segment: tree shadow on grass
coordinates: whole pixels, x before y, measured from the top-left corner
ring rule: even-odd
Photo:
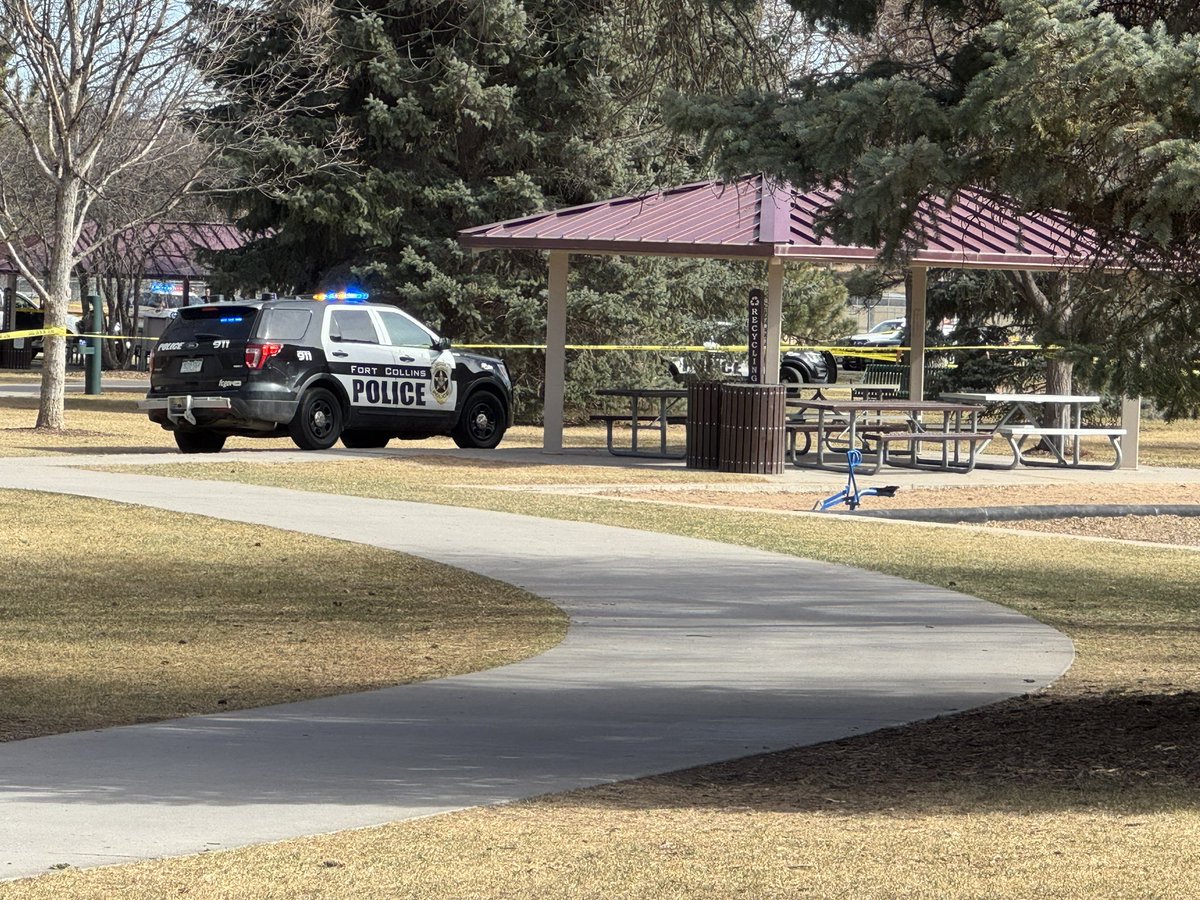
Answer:
[[[686,770],[563,796],[561,802],[625,808],[738,808],[774,812],[918,813],[1087,808],[1129,812],[1200,809],[1200,691],[1172,693],[1094,693],[1068,697],[1034,695],[959,714],[836,741]]]

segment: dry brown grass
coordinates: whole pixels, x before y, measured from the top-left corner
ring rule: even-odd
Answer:
[[[0,740],[248,707],[361,690],[487,668],[533,655],[556,643],[565,631],[565,617],[553,606],[511,586],[398,553],[269,529],[56,495],[0,491],[0,539],[5,549],[5,578],[0,583]]]
[[[0,397],[0,455],[55,454],[131,450],[175,452],[174,443],[169,434],[151,423],[135,406],[137,395],[125,392],[111,392],[96,398],[69,394],[66,402],[68,432],[59,436],[32,431],[36,420],[37,399],[11,396]],[[1142,424],[1141,459],[1146,465],[1200,467],[1200,420],[1181,420],[1171,423],[1146,419]],[[564,440],[568,447],[604,447],[604,430],[599,427],[567,428]],[[517,426],[505,437],[505,446],[541,447],[541,428]],[[232,449],[292,448],[291,441],[284,439],[231,438],[227,446]],[[0,373],[0,381],[18,383],[38,380],[36,375]],[[447,439],[431,439],[410,446],[451,449],[454,445]],[[998,454],[1008,454],[1002,443],[988,449]],[[1103,458],[1108,459],[1107,442],[1102,442],[1099,452]]]
[[[138,395],[125,392],[112,392],[96,397],[69,395],[66,400],[66,428],[61,434],[36,430],[37,400],[31,397],[0,397],[0,456],[47,455],[67,455],[81,453],[159,452],[173,454],[178,453],[173,438],[136,408]],[[296,449],[289,438],[254,439],[233,437],[227,443],[227,449]],[[512,446],[540,446],[541,430],[526,427],[513,429],[505,440]],[[451,440],[434,438],[419,446],[450,449],[455,446]],[[602,434],[590,429],[582,439],[582,446],[593,440],[603,443]]]
[[[360,460],[345,464],[280,468],[245,466],[178,470],[184,473],[369,495],[457,503],[687,534],[870,568],[956,589],[1012,606],[1061,628],[1075,639],[1079,659],[1068,676],[1049,691],[967,713],[840,741],[502,807],[234,851],[111,869],[61,874],[0,888],[3,897],[570,897],[1184,897],[1197,895],[1200,870],[1200,609],[1195,590],[1195,555],[1180,551],[998,533],[789,517],[770,513],[626,503],[614,498],[564,497],[529,491],[479,491],[477,485],[577,478],[571,469],[535,476],[439,461]],[[1178,464],[1198,464],[1188,428],[1162,431],[1154,440],[1182,443]]]
[[[1159,466],[1200,467],[1200,420],[1191,419],[1172,422],[1144,421],[1141,426],[1140,461],[1146,465]]]

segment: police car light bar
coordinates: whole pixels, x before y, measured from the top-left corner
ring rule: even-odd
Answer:
[[[351,302],[358,301],[366,301],[369,297],[369,293],[361,290],[341,290],[343,291],[318,293],[313,296],[314,301],[347,301]]]

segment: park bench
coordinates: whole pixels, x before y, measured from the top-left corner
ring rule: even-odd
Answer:
[[[906,387],[907,379],[907,370],[902,366],[890,364],[868,364],[865,368],[862,382],[851,389],[851,399],[876,400],[890,399],[899,396],[902,386]]]
[[[867,365],[864,371],[863,379],[859,385],[851,388],[851,398],[858,400],[885,400],[908,395],[909,385],[909,367],[897,364],[878,363]],[[927,366],[924,371],[926,384],[931,382],[935,374],[943,370],[942,366]]]

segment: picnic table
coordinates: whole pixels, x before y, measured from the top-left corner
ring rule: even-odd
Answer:
[[[1081,442],[1084,437],[1107,437],[1115,453],[1115,460],[1109,468],[1118,468],[1123,460],[1121,440],[1126,434],[1125,428],[1084,427],[1082,423],[1082,407],[1099,403],[1101,399],[1098,395],[1007,393],[1002,392],[953,392],[941,394],[943,400],[954,402],[971,402],[1001,407],[1001,416],[990,430],[991,434],[1005,437],[1014,456],[1008,468],[1015,468],[1019,465],[1044,465],[1048,463],[1030,460],[1025,454],[1025,444],[1030,438],[1039,437],[1039,443],[1049,447],[1057,459],[1049,465],[1080,467],[1081,463]],[[1045,426],[1041,412],[1047,406],[1057,407],[1066,412],[1066,425]]]
[[[874,466],[865,473],[873,474],[885,463],[899,464],[890,451],[891,444],[907,445],[907,465],[930,465],[969,472],[974,468],[978,445],[990,440],[990,436],[977,432],[977,416],[982,407],[975,403],[894,398],[841,400],[810,398],[797,398],[788,400],[788,408],[817,412],[816,423],[805,419],[790,421],[786,426],[789,437],[789,456],[795,465],[805,465],[796,449],[800,437],[816,441],[815,466],[823,468],[833,467],[826,457],[834,438],[844,437],[847,449],[864,449],[864,459],[869,459],[870,445],[875,444]],[[919,453],[920,445],[931,443],[939,445],[942,452],[937,460],[922,459]],[[927,414],[940,414],[940,427],[932,427],[922,418]],[[897,414],[903,422],[886,422],[886,414]],[[965,445],[969,454],[964,462],[961,457],[961,448]]]
[[[596,391],[598,396],[623,398],[628,401],[628,411],[613,414],[603,413],[590,415],[590,420],[605,422],[607,430],[606,436],[608,452],[614,455],[659,458],[684,458],[686,450],[674,452],[668,450],[668,425],[686,425],[686,416],[681,408],[687,397],[686,389],[670,388],[609,388]],[[614,424],[629,423],[630,439],[628,447],[614,446]],[[639,435],[643,430],[657,433],[656,445],[649,448],[639,443]]]

